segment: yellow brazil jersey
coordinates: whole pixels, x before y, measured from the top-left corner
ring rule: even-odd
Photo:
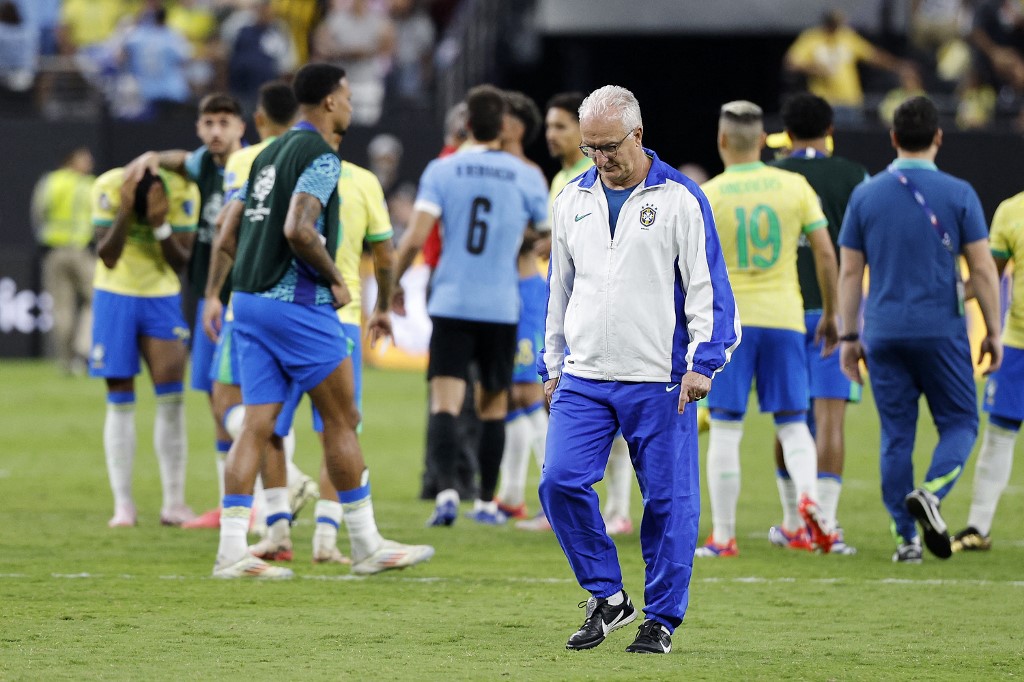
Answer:
[[[341,238],[336,254],[336,262],[343,276],[352,298],[351,302],[338,311],[339,318],[344,324],[360,325],[362,317],[361,304],[361,282],[359,268],[364,241],[377,242],[392,239],[393,232],[382,187],[372,172],[346,161],[342,161],[339,183]]]
[[[819,27],[804,30],[790,48],[787,55],[792,62],[801,67],[816,67],[829,75],[808,75],[808,90],[834,105],[859,106],[863,101],[863,94],[857,69],[858,62],[870,59],[875,53],[875,47],[849,27],[841,27],[832,35]]]
[[[97,263],[93,288],[119,294],[143,297],[171,296],[180,292],[180,282],[177,274],[165,261],[158,241],[154,238],[152,227],[146,223],[133,222],[128,229],[127,239],[121,256],[113,268],[106,267],[101,261]],[[177,174],[161,171],[160,176],[168,192],[169,208],[167,219],[175,232],[196,232],[200,196],[198,187]],[[124,172],[122,168],[115,168],[98,177],[92,188],[92,224],[99,229],[112,227],[120,206],[120,191]]]
[[[732,166],[702,186],[712,207],[725,261],[743,325],[805,331],[803,306],[796,267],[797,248],[801,234],[826,227],[827,223],[816,194],[802,175],[756,162]]]
[[[232,153],[225,164],[223,189],[225,203],[231,200],[248,180],[252,164],[258,154],[276,138],[269,137],[257,144],[244,147]]]
[[[587,171],[593,164],[592,159],[584,156],[568,169],[562,169],[556,174],[552,180],[549,195],[549,207],[552,205],[555,199],[561,191],[571,180]]]
[[[999,205],[993,218],[990,234],[990,248],[994,256],[1013,261],[1014,269],[1011,303],[1004,329],[1003,340],[1005,344],[1019,348],[1024,348],[1024,271],[1017,272],[1023,265],[1017,263],[1016,258],[1018,254],[1024,255],[1024,191],[1006,200]]]

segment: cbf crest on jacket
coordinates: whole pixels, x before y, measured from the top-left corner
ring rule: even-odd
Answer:
[[[659,159],[653,151],[644,149],[653,162],[644,182],[634,189],[621,208],[612,238],[608,203],[595,166],[569,183],[558,196],[552,207],[552,244],[544,349],[538,360],[538,370],[545,381],[565,373],[588,379],[653,382],[677,382],[689,370],[712,378],[728,361],[740,341],[740,322],[708,200],[695,183]]]

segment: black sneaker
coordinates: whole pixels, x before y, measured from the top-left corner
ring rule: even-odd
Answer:
[[[637,617],[637,612],[627,594],[623,591],[623,600],[621,604],[614,606],[608,603],[607,599],[591,597],[588,601],[578,603],[580,608],[586,607],[586,619],[578,631],[571,636],[566,644],[566,648],[572,650],[583,650],[595,647],[604,641],[607,634],[632,622]]]
[[[892,557],[892,561],[897,563],[918,564],[922,563],[922,549],[919,541],[916,537],[913,541],[898,546],[897,550]]]
[[[938,498],[933,494],[919,487],[907,495],[905,499],[905,505],[908,511],[918,522],[921,526],[923,533],[924,545],[938,558],[947,559],[953,554],[946,524],[940,513],[940,504]]]
[[[632,653],[643,653],[666,654],[672,652],[671,635],[663,624],[651,619],[647,619],[641,624],[637,635],[632,644],[626,647],[625,651]]]
[[[975,527],[970,526],[955,534],[951,539],[951,548],[953,552],[980,551],[987,551],[991,549],[991,541],[990,536],[981,534]]]

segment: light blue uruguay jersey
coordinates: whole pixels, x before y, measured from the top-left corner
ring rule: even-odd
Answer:
[[[547,219],[547,185],[542,173],[514,156],[502,151],[470,149],[429,163],[421,179],[415,207],[440,219],[443,249],[432,280],[428,314],[435,316],[493,323],[516,324],[519,318],[519,282],[517,256],[527,223],[544,226]]]

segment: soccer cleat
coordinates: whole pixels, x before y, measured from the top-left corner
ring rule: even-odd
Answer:
[[[435,507],[434,511],[427,522],[426,526],[452,526],[455,522],[458,516],[458,503],[452,500],[448,500],[438,503]]]
[[[912,542],[901,544],[897,549],[892,558],[892,561],[897,563],[918,564],[922,563],[922,551],[919,539],[915,538]]]
[[[504,525],[508,520],[505,514],[499,510],[491,510],[484,508],[477,508],[465,513],[465,517],[484,525],[493,525],[495,526]]]
[[[713,533],[707,539],[704,545],[696,549],[694,556],[698,558],[729,557],[734,557],[738,556],[738,549],[735,538],[731,538],[725,545],[714,543]]]
[[[845,542],[843,530],[838,526],[832,534],[832,542],[830,552],[831,554],[846,555],[853,555],[857,553],[856,548],[849,545]]]
[[[608,535],[613,535],[628,534],[633,532],[633,522],[627,517],[621,516],[617,516],[605,521],[606,531]]]
[[[360,560],[352,563],[352,572],[356,574],[367,575],[379,573],[388,570],[408,567],[428,560],[433,556],[435,551],[433,547],[428,545],[407,545],[385,539],[382,544],[375,552]]]
[[[626,592],[622,591],[623,601],[618,605],[610,605],[607,599],[591,597],[586,601],[578,604],[580,608],[586,607],[586,618],[580,629],[569,638],[565,647],[570,650],[586,650],[597,646],[602,643],[609,633],[631,623],[637,616],[637,612]]]
[[[798,510],[808,529],[811,541],[816,548],[824,553],[830,552],[832,541],[832,529],[825,523],[820,509],[816,503],[805,494],[800,499]]]
[[[294,485],[289,485],[289,505],[292,516],[292,524],[299,513],[310,501],[319,499],[320,494],[318,483],[308,476],[304,475],[292,484]]]
[[[935,495],[919,487],[907,495],[905,499],[905,504],[908,511],[922,527],[924,544],[937,558],[948,559],[952,554],[951,542],[946,524],[940,513],[940,502]]]
[[[951,552],[981,551],[987,551],[991,549],[991,541],[990,536],[981,534],[975,527],[970,526],[955,534],[951,539]]]
[[[123,527],[133,527],[137,525],[137,515],[135,505],[120,505],[115,508],[115,512],[113,516],[108,522],[108,527],[112,528]]]
[[[632,653],[642,653],[665,654],[670,653],[672,648],[671,635],[663,624],[651,619],[647,619],[639,626],[638,633],[632,644],[626,647],[625,651]]]
[[[258,579],[290,579],[295,575],[290,569],[271,565],[256,557],[247,554],[238,561],[232,564],[222,566],[219,562],[214,566],[213,577],[224,579],[249,578]]]
[[[255,557],[267,561],[291,561],[293,558],[293,551],[291,539],[287,538],[278,541],[272,540],[269,536],[248,547],[249,552]]]
[[[768,536],[771,544],[775,546],[797,550],[806,551],[813,551],[808,530],[805,525],[793,532],[787,531],[782,525],[770,527]]]
[[[513,519],[520,520],[529,518],[528,511],[525,502],[515,506],[503,504],[501,501],[496,499],[498,508],[508,519]]]
[[[521,530],[539,532],[551,531],[551,525],[543,511],[539,513],[531,519],[522,520],[515,522],[515,528]]]
[[[161,511],[160,518],[161,525],[168,526],[180,526],[196,518],[196,516],[188,505],[181,504],[166,508]]]
[[[193,519],[189,521],[182,523],[181,527],[185,529],[218,529],[220,525],[221,508],[218,507],[204,512]]]
[[[347,557],[335,546],[323,549],[314,549],[312,560],[313,564],[338,564],[343,565],[352,564],[351,560]]]

